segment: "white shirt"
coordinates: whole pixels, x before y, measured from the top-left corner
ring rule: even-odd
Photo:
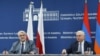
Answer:
[[[81,45],[81,51],[83,55],[84,53],[84,41],[80,42],[82,43],[78,42],[78,52],[80,48],[80,43]]]

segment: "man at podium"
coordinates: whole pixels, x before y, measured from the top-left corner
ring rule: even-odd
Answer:
[[[80,30],[81,31],[77,31],[76,34],[76,38],[77,42],[76,40],[73,44],[71,44],[70,48],[66,49],[64,49],[62,50],[62,54],[90,54],[88,53],[94,54],[94,52],[92,44],[86,41],[85,40],[85,33],[84,32]]]
[[[13,43],[13,44],[10,50],[8,51],[3,51],[3,54],[33,54],[37,53],[37,50],[33,41],[27,39],[27,35],[25,31],[22,30],[18,32],[18,34],[19,40]]]

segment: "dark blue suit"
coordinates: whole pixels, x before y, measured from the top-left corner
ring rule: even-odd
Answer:
[[[70,54],[78,54],[77,50],[78,52],[78,41],[77,41],[72,44],[71,45],[69,49],[67,49],[67,53]],[[93,47],[89,42],[85,41],[84,44],[84,51],[88,51],[88,47],[89,49],[90,47],[93,52],[94,54]]]

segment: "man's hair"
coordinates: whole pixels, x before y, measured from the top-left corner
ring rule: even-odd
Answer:
[[[78,30],[76,33],[76,35],[80,34],[85,35],[85,32],[81,30]]]
[[[27,33],[23,30],[20,30],[20,32],[19,30],[17,34],[20,35],[20,33],[22,33],[26,34]]]

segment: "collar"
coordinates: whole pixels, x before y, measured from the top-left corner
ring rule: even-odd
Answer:
[[[25,44],[26,42],[25,40],[24,42],[20,42],[22,45],[22,43]]]
[[[82,42],[78,42],[78,44],[81,44],[79,43],[84,44],[85,41],[83,40]]]

